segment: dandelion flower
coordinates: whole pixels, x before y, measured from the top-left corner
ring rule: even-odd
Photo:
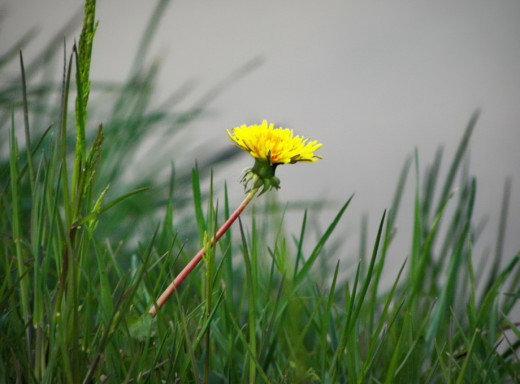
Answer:
[[[290,129],[279,127],[274,129],[274,125],[264,121],[259,125],[244,125],[233,128],[231,132],[227,131],[229,137],[235,144],[239,148],[249,153],[255,160],[254,166],[245,170],[242,180],[247,190],[257,189],[263,187],[261,194],[272,188],[279,189],[279,179],[274,175],[277,166],[281,164],[293,164],[299,162],[314,162],[323,157],[314,154],[314,152],[321,148],[323,144],[298,136],[294,136],[293,131]],[[247,188],[251,183],[251,188]]]
[[[309,142],[309,140],[299,136],[294,136],[292,130],[281,128],[274,128],[274,125],[263,121],[261,125],[242,126],[233,128],[232,132],[227,131],[230,138],[239,148],[247,152],[256,159],[254,166],[245,170],[242,180],[248,194],[242,203],[220,228],[209,243],[209,247],[213,247],[216,243],[229,228],[254,197],[261,187],[260,195],[271,188],[278,189],[280,181],[274,174],[277,166],[281,164],[291,164],[299,162],[314,162],[322,157],[313,153],[323,145],[315,141]],[[191,260],[164,291],[149,311],[150,315],[154,317],[167,300],[203,258],[206,253],[206,247],[203,247]],[[247,189],[250,183],[251,188]]]

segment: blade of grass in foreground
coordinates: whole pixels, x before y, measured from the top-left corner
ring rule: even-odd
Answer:
[[[446,281],[441,291],[440,296],[433,313],[431,322],[426,335],[427,351],[431,351],[433,344],[434,338],[439,336],[439,331],[445,332],[448,331],[440,326],[446,319],[455,300],[456,290],[459,270],[463,256],[464,250],[467,245],[476,190],[476,184],[474,179],[470,187],[470,194],[467,206],[466,216],[464,222],[463,228],[458,238],[454,239],[455,241],[454,247],[449,261]]]
[[[370,323],[370,333],[372,333],[376,314],[378,291],[380,287],[380,282],[383,270],[385,265],[387,252],[396,233],[395,223],[396,221],[406,182],[410,167],[412,163],[412,158],[408,157],[405,161],[399,177],[391,207],[388,213],[388,218],[386,224],[385,234],[383,238],[383,242],[381,248],[381,252],[379,260],[374,270],[374,275],[372,287],[371,302],[370,306],[371,310]]]
[[[203,246],[202,240],[203,241],[206,224],[203,212],[202,205],[202,198],[201,194],[199,174],[197,165],[192,171],[192,180],[193,198],[195,210],[196,221],[198,226],[199,232],[200,246]]]
[[[25,71],[22,52],[20,51],[19,55],[20,59],[22,89],[23,112],[24,118],[25,143],[27,159],[27,163],[29,171],[29,178],[32,190],[34,190],[34,184],[35,180],[34,169],[32,154],[31,136],[30,132],[29,121],[29,117],[27,95],[27,87],[26,80]]]
[[[507,222],[507,218],[509,210],[509,205],[511,190],[511,180],[509,177],[505,182],[504,187],[501,210],[500,215],[498,231],[497,236],[494,260],[489,273],[485,288],[483,292],[489,292],[490,289],[494,282],[497,278],[498,273],[503,256],[503,251]]]
[[[385,211],[380,222],[369,266],[363,281],[359,295],[357,293],[358,283],[360,280],[360,263],[358,266],[353,290],[351,295],[347,295],[347,313],[341,335],[340,343],[332,361],[331,366],[332,371],[330,375],[333,383],[337,382],[339,373],[339,365],[342,360],[347,348],[347,343],[352,343],[356,339],[353,335],[357,334],[355,330],[360,319],[361,310],[365,302],[365,298],[372,280],[376,258],[378,253],[386,216],[386,211]],[[349,374],[349,378],[353,379],[360,376],[358,374],[362,367],[359,359],[353,358],[359,349],[358,343],[357,347],[349,348],[349,353],[347,356],[347,363]]]
[[[316,245],[311,254],[309,258],[304,264],[294,280],[294,285],[296,286],[300,284],[303,279],[307,277],[309,272],[319,255],[321,250],[332,233],[352,199],[353,194],[342,207],[334,219]]]
[[[153,251],[153,247],[158,231],[158,227],[157,227],[145,251],[142,261],[142,265],[133,283],[125,292],[115,306],[111,317],[109,321],[109,325],[104,331],[101,339],[91,359],[92,363],[82,382],[85,384],[90,382],[99,364],[106,347],[113,335],[125,318],[132,305],[133,300],[147,271]]]
[[[384,336],[382,335],[383,327],[391,328],[400,312],[400,310],[396,310],[394,316],[389,320],[388,318],[391,304],[393,303],[396,290],[400,281],[401,276],[406,264],[406,260],[402,265],[398,273],[390,292],[386,296],[385,303],[378,322],[377,327],[373,333],[371,329],[371,340],[369,348],[368,347],[367,357],[364,363],[362,375],[360,375],[358,382],[360,383],[367,379],[370,375],[370,371],[375,361],[378,354],[378,350],[383,344],[383,340]],[[372,301],[371,306],[375,307],[377,305]],[[399,350],[398,346],[395,350]],[[375,308],[371,310],[374,312]]]
[[[15,247],[16,263],[20,288],[20,299],[22,306],[22,319],[23,323],[28,323],[30,318],[29,305],[29,277],[27,272],[25,252],[22,246],[22,218],[20,214],[20,207],[19,174],[19,161],[18,146],[15,134],[14,114],[13,112],[10,135],[10,169],[12,208],[12,231]],[[27,328],[26,333],[27,353],[28,365],[32,367],[31,356],[32,345],[31,347],[29,328]]]
[[[438,212],[441,208],[450,193],[452,186],[461,163],[469,143],[470,138],[472,134],[474,128],[478,120],[480,113],[479,111],[475,111],[472,115],[457,149],[456,153],[450,167],[449,172],[447,177],[443,188],[441,194],[436,212]]]
[[[256,341],[256,312],[255,308],[257,287],[254,283],[252,268],[246,239],[241,220],[239,216],[239,224],[242,241],[242,250],[246,272],[246,276],[248,297],[248,318],[249,340],[248,351],[249,349],[249,383],[255,383],[256,379],[257,354]]]
[[[331,309],[332,311],[333,302],[335,293],[340,261],[338,259],[336,266],[333,277],[326,305],[326,308],[323,315],[323,322],[321,326],[321,348],[323,352],[329,348],[327,337],[329,333],[330,324],[333,319]],[[322,353],[320,357],[321,368],[321,372],[326,372],[326,360],[328,353]]]

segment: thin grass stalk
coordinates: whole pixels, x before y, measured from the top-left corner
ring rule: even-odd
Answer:
[[[389,320],[389,312],[390,306],[394,299],[395,292],[398,287],[399,281],[406,264],[406,260],[402,265],[391,289],[387,295],[383,310],[380,315],[376,330],[374,332],[370,328],[370,335],[372,339],[369,346],[365,363],[364,362],[363,373],[358,379],[358,383],[361,383],[370,373],[370,371],[375,361],[378,350],[383,344],[383,340],[379,339],[384,337],[383,332],[383,327],[390,329],[401,312],[400,308],[405,302],[401,303],[401,306],[395,311],[395,315]],[[370,304],[375,306],[375,302]],[[372,308],[372,313],[375,311]]]
[[[464,250],[468,243],[470,234],[470,225],[476,189],[476,184],[474,179],[470,188],[465,215],[465,219],[463,222],[463,227],[461,231],[454,240],[454,247],[449,262],[446,281],[442,290],[433,315],[432,320],[426,335],[427,354],[429,354],[433,345],[433,339],[441,334],[446,336],[447,330],[440,327],[441,322],[445,320],[450,308],[454,303],[458,280],[458,275]],[[454,236],[452,234],[447,236]]]
[[[204,236],[204,242],[205,254],[204,258],[206,263],[205,296],[206,297],[205,314],[206,319],[209,319],[212,309],[213,273],[214,275],[215,253],[215,249],[208,240],[208,236]],[[211,238],[214,238],[214,230],[217,226],[217,216],[218,206],[214,210],[213,203],[213,174],[211,171],[210,184],[210,192],[208,204],[209,205],[208,224],[208,233]],[[208,327],[205,333],[205,346],[206,352],[204,366],[204,383],[209,384],[210,365],[211,353],[211,340],[210,335],[211,327]]]
[[[262,342],[259,348],[259,360],[263,362],[263,368],[266,372],[272,360],[272,354],[277,343],[277,337],[274,333],[276,332],[275,323],[279,314],[278,309],[280,305],[282,294],[284,291],[285,277],[282,277],[279,288],[278,287],[276,298],[271,315],[264,333]],[[271,334],[274,334],[272,342],[270,340]],[[270,345],[268,347],[269,341]]]
[[[304,213],[298,244],[298,249],[297,249],[295,265],[293,275],[293,280],[296,276],[298,271],[300,261],[303,257],[302,250],[305,233],[306,226],[307,220],[307,208]]]
[[[235,318],[232,315],[230,318],[238,338],[242,343],[246,349],[247,353],[245,357],[249,356],[249,362],[252,362],[258,370],[259,375],[263,378],[264,382],[269,383],[270,379],[264,371],[259,363],[256,359],[251,359],[254,353],[251,348],[251,347],[244,336],[241,329],[237,323]]]
[[[423,183],[422,210],[422,215],[425,223],[429,223],[431,216],[436,212],[432,212],[434,204],[435,192],[440,168],[443,154],[443,148],[439,147],[436,151],[434,157],[433,163],[427,167],[426,172]]]
[[[321,372],[326,373],[326,360],[329,353],[324,353],[329,347],[327,340],[328,335],[331,322],[332,315],[331,311],[335,292],[336,288],[336,284],[339,270],[340,261],[338,259],[329,292],[328,299],[326,303],[326,308],[323,316],[324,320],[321,327],[321,333],[320,338],[322,353],[320,357]]]
[[[480,113],[477,109],[472,115],[457,149],[456,153],[453,159],[444,185],[441,194],[436,212],[440,210],[444,202],[450,193],[454,181],[462,160],[466,151],[474,128],[478,120]]]
[[[509,209],[509,204],[511,192],[511,179],[507,178],[504,184],[503,196],[500,214],[494,260],[489,273],[487,282],[485,286],[484,292],[488,292],[490,288],[493,284],[496,279],[499,272],[500,266],[503,256],[503,249],[506,230],[507,224],[507,220]]]
[[[257,348],[256,350],[256,311],[255,304],[257,299],[256,294],[256,287],[253,272],[252,261],[250,257],[250,253],[248,250],[247,243],[240,218],[239,219],[239,223],[242,240],[244,262],[246,273],[248,304],[248,319],[249,341],[249,383],[253,384],[256,380]]]
[[[420,262],[420,254],[422,229],[423,225],[421,212],[420,205],[420,182],[419,161],[418,152],[419,151],[415,150],[415,174],[416,178],[415,187],[414,210],[413,235],[412,246],[410,258],[410,277],[413,279],[419,277],[418,270],[418,266]],[[415,285],[414,281],[411,285]]]
[[[383,214],[378,230],[371,258],[369,265],[362,288],[360,292],[360,296],[357,300],[357,304],[354,313],[353,318],[356,322],[359,317],[364,301],[366,295],[370,285],[373,277],[376,258],[378,254],[382,233],[386,216],[386,210]]]
[[[36,182],[33,190],[32,197],[33,205],[31,215],[31,236],[32,252],[34,260],[33,273],[33,295],[32,324],[35,330],[34,363],[34,374],[37,380],[41,381],[42,376],[45,371],[45,338],[44,331],[45,327],[44,302],[44,294],[46,286],[46,270],[43,264],[43,253],[40,249],[40,244],[44,243],[43,239],[45,230],[44,228],[45,214],[45,197],[48,193],[47,186],[48,179],[46,174],[43,183]],[[40,180],[40,174],[43,170],[43,158],[38,167],[35,181]]]
[[[26,259],[25,253],[22,244],[23,238],[22,229],[22,219],[20,211],[19,172],[19,156],[17,140],[15,134],[14,111],[13,112],[9,139],[10,149],[10,170],[12,207],[12,228],[13,240],[15,244],[16,264],[19,278],[22,319],[26,329],[26,337],[28,366],[32,367],[32,358],[31,353],[32,347],[30,329],[28,325],[30,316],[29,305],[29,278],[27,269],[25,265]]]
[[[27,163],[29,171],[29,178],[31,189],[34,193],[34,185],[35,179],[33,161],[32,154],[31,150],[32,150],[30,130],[29,119],[26,78],[22,53],[20,50],[19,54],[21,73],[22,92],[23,110],[24,121],[25,139],[25,144],[27,159]]]
[[[392,355],[390,361],[390,363],[386,371],[386,378],[383,384],[391,384],[395,382],[396,371],[398,367],[399,362],[403,360],[401,355],[402,350],[401,346],[406,332],[401,331],[400,333]],[[410,314],[406,315],[406,319],[409,319]]]
[[[71,55],[67,64],[66,56],[64,59],[64,76],[63,80],[61,101],[60,108],[60,117],[59,132],[58,136],[59,148],[56,152],[57,158],[55,159],[60,165],[61,186],[63,203],[63,208],[65,219],[65,228],[70,228],[73,220],[72,217],[69,183],[68,182],[67,157],[67,146],[66,142],[67,134],[67,120],[68,100],[72,67],[72,62],[73,56]],[[65,285],[65,278],[66,280],[69,258],[69,248],[67,245],[67,236],[63,231],[60,233],[62,240],[64,253],[61,268],[60,284],[55,308],[55,312],[59,312],[59,309]],[[57,214],[56,218],[61,221],[61,217]],[[63,225],[59,225],[60,230]],[[65,54],[65,45],[64,52]]]
[[[308,274],[314,263],[320,254],[321,251],[326,242],[331,235],[346,209],[352,200],[354,195],[352,195],[342,207],[316,245],[310,255],[308,259],[302,266],[302,267],[296,276],[294,280],[294,287],[297,287]]]
[[[352,293],[348,284],[345,286],[345,303],[344,305],[346,314],[342,320],[343,325],[342,326],[339,339],[336,350],[333,357],[329,371],[329,375],[333,378],[331,382],[337,382],[338,375],[343,376],[345,375],[344,368],[341,364],[342,359],[345,352],[348,339],[348,331],[352,328],[350,325],[354,309],[360,276],[360,265],[358,262]],[[342,380],[345,380],[344,376]]]
[[[133,78],[137,76],[141,70],[144,64],[144,60],[147,56],[147,53],[151,47],[151,40],[160,24],[160,19],[166,15],[165,9],[172,0],[160,0],[157,4],[151,17],[142,36],[137,48],[136,54],[132,62],[132,66],[130,72],[130,77]]]

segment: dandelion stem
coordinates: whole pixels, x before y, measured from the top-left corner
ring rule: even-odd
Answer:
[[[191,260],[177,276],[161,295],[154,306],[153,305],[149,312],[154,318],[157,312],[164,304],[167,300],[175,291],[188,275],[198,264],[202,259],[207,250],[203,247]],[[244,200],[240,205],[224,224],[220,228],[213,239],[211,240],[210,247],[213,247],[227,230],[229,229],[256,194],[259,188],[255,188],[249,192]]]

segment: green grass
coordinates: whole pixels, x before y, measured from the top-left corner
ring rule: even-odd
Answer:
[[[197,116],[220,89],[214,89],[189,111],[175,111],[175,102],[153,108],[150,103],[157,68],[145,69],[143,57],[166,1],[159,4],[144,37],[128,81],[122,85],[89,83],[90,52],[95,41],[95,2],[87,0],[83,30],[77,46],[67,47],[63,84],[32,85],[32,78],[44,65],[23,65],[23,56],[12,49],[0,58],[0,66],[20,58],[20,78],[0,90],[0,133],[9,156],[0,159],[0,382],[77,382],[346,383],[514,383],[520,381],[518,318],[510,316],[520,297],[519,255],[502,255],[511,182],[505,184],[499,234],[489,270],[474,265],[473,249],[478,233],[472,213],[478,184],[466,172],[466,151],[479,114],[472,116],[445,177],[441,180],[442,151],[422,173],[418,154],[405,162],[391,206],[381,216],[376,237],[370,241],[362,230],[360,260],[351,279],[340,279],[340,272],[353,263],[330,251],[330,239],[338,235],[336,225],[348,211],[350,197],[313,244],[311,230],[314,211],[301,211],[301,230],[295,235],[284,230],[284,209],[273,192],[262,196],[208,254],[153,320],[148,314],[150,306],[200,246],[204,246],[236,205],[228,200],[228,188],[242,188],[214,181],[210,169],[220,167],[233,155],[229,149],[218,153],[192,170],[181,170],[152,158],[148,174],[171,168],[170,183],[162,183],[145,174],[129,181],[120,176],[146,134],[171,136]],[[401,205],[414,204],[413,232],[398,234],[409,237],[411,253],[387,289],[381,283],[396,234],[395,221]],[[114,101],[109,115],[96,116],[96,93]],[[415,171],[415,201],[401,201],[411,168]],[[203,191],[200,183],[210,178],[210,190]],[[334,265],[324,273],[315,273],[324,264]]]

